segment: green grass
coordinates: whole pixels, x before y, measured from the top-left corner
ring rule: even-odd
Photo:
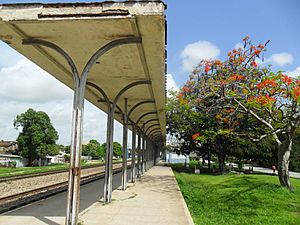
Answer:
[[[262,175],[200,175],[174,172],[178,183],[196,225],[275,225],[300,225],[300,179],[291,179],[294,189],[293,193],[282,187],[279,184],[278,178],[274,176]]]
[[[32,174],[45,172],[58,170],[62,169],[66,169],[68,168],[68,164],[56,164],[58,165],[53,165],[38,167],[28,167],[16,168],[12,168],[0,167],[0,177],[8,177],[15,176]]]
[[[53,171],[65,169],[67,170],[69,168],[69,164],[67,163],[63,164],[55,164],[47,166],[45,166],[37,167],[39,166],[31,167],[14,168],[0,167],[0,178],[16,176],[22,175],[26,175],[40,173]],[[103,165],[103,162],[100,162],[100,161],[96,163],[95,162],[91,163],[83,163],[82,166],[86,166],[91,165],[98,166]]]

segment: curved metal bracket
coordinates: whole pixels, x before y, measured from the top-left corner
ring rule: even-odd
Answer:
[[[148,115],[154,114],[158,114],[157,113],[156,111],[150,111],[152,112],[148,112],[140,116],[136,122],[137,125],[140,121],[142,119]]]
[[[156,126],[160,127],[160,124],[154,124],[150,126],[146,129],[145,133],[147,136],[147,133],[151,128]]]
[[[122,109],[121,110],[121,106],[120,108],[117,104],[116,107],[119,111],[120,114],[124,115],[124,113]]]
[[[73,78],[77,86],[79,85],[79,81],[80,79],[78,71],[76,66],[74,62],[70,56],[61,48],[57,45],[53,43],[46,41],[38,39],[24,39],[22,42],[23,45],[39,45],[44,46],[50,48],[54,50],[58,53],[64,58],[65,58],[71,69]]]
[[[159,128],[155,128],[151,130],[148,134],[148,136],[154,135],[152,134],[155,132],[156,132],[160,131],[161,133],[161,129]]]
[[[153,100],[144,100],[146,101],[142,101],[138,103],[131,108],[128,113],[128,117],[130,117],[131,113],[138,107],[141,105],[151,103],[155,103],[155,101]]]
[[[161,135],[158,134],[153,136],[152,135],[151,140],[155,141],[155,139],[160,138],[161,138],[161,142],[163,142],[163,139]]]
[[[147,121],[144,123],[143,123],[142,127],[142,131],[148,123],[155,121],[159,121],[159,119],[155,118],[156,119],[151,119]]]
[[[152,138],[160,137],[162,138],[164,137],[160,134],[162,133],[156,132],[154,132],[151,137]]]
[[[149,135],[150,137],[156,135],[157,134],[161,134],[162,135],[160,130],[155,129],[153,130],[149,133]]]
[[[149,80],[144,80],[140,81],[137,81],[130,84],[126,86],[122,89],[120,91],[115,98],[113,102],[113,110],[117,102],[122,95],[123,94],[128,90],[133,87],[140,85],[149,84],[151,84],[151,81]]]
[[[90,58],[82,72],[83,75],[88,74],[88,73],[92,66],[97,60],[100,57],[104,54],[111,49],[120,45],[137,43],[141,43],[142,41],[142,39],[137,37],[128,37],[126,38],[125,38],[114,40],[110,42],[104,46],[94,53],[92,57]]]
[[[91,82],[88,82],[87,80],[86,84],[92,87],[93,87],[101,93],[104,99],[108,106],[111,106],[109,105],[114,103],[112,102],[111,102],[106,94],[102,88],[101,88],[97,85]],[[116,107],[119,111],[121,114],[124,114],[121,108],[117,105],[116,104]]]
[[[77,86],[80,90],[81,93],[84,90],[87,77],[88,74],[91,68],[97,60],[97,59],[103,55],[108,51],[111,49],[120,45],[137,43],[141,43],[143,39],[136,37],[128,37],[126,38],[125,38],[114,40],[108,43],[104,46],[97,50],[88,61],[85,66],[80,77],[74,62],[68,54],[61,48],[57,45],[53,43],[46,41],[38,39],[24,39],[22,43],[22,44],[27,45],[41,45],[53,49],[61,55],[66,59],[71,68],[74,80]],[[85,85],[80,85],[80,83],[84,84]]]
[[[91,82],[86,82],[86,85],[88,85],[94,88],[100,92],[108,106],[109,107],[111,102],[110,101],[104,90],[97,85]]]

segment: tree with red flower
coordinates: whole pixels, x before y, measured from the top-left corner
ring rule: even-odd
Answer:
[[[267,137],[272,137],[277,144],[278,152],[278,170],[279,180],[282,185],[290,189],[292,188],[289,178],[289,156],[293,146],[293,140],[296,128],[300,126],[300,81],[296,79],[283,74],[281,71],[274,73],[270,69],[259,66],[255,61],[259,58],[263,59],[263,55],[269,42],[270,41],[254,46],[248,36],[243,39],[244,43],[244,48],[236,49],[228,52],[228,58],[222,62],[216,60],[204,61],[200,62],[198,67],[196,67],[185,86],[189,89],[189,93],[183,93],[183,97],[187,100],[189,110],[205,112],[209,115],[214,115],[216,119],[223,127],[223,131],[238,135],[246,133],[240,130],[240,126],[241,122],[238,122],[244,115],[260,124],[264,129],[258,129],[254,126],[250,127],[247,131],[249,138],[254,141],[260,141]]]

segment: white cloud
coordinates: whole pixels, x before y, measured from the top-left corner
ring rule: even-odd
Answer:
[[[14,50],[8,45],[2,41],[0,41],[0,53],[1,51],[0,58],[0,68],[2,67],[13,66],[15,63],[17,61],[23,58],[24,58],[21,54]]]
[[[58,81],[46,72],[28,60],[24,58],[12,65],[0,69],[0,100],[1,104],[0,121],[0,140],[15,140],[18,135],[18,131],[13,128],[13,121],[16,116],[24,112],[29,108],[46,112],[49,116],[54,126],[59,134],[59,138],[58,143],[69,144],[71,136],[71,122],[72,112],[73,94],[70,89]],[[92,139],[96,139],[102,143],[106,141],[106,114],[85,100],[84,124],[83,141],[85,143]],[[115,122],[115,140],[122,143],[122,126],[117,122]]]
[[[283,53],[272,54],[269,58],[266,58],[263,62],[260,58],[256,58],[256,60],[255,60],[258,65],[269,64],[276,66],[278,66],[282,67],[288,65],[292,65],[293,63],[293,55],[288,53],[283,52]],[[241,43],[237,43],[234,47],[234,49],[244,48],[244,45]]]
[[[242,43],[237,43],[234,47],[234,49],[237,49],[242,48],[243,50],[244,46]]]
[[[168,74],[166,75],[167,79],[167,83],[166,90],[167,88],[167,93],[171,90],[178,91],[179,89],[177,84],[172,75],[173,74]]]
[[[210,42],[206,41],[200,41],[186,45],[184,49],[181,53],[182,61],[182,67],[184,71],[191,71],[195,65],[197,65],[201,60],[210,59],[216,59],[220,54],[220,49],[216,46]]]
[[[296,69],[292,71],[288,71],[287,74],[292,77],[296,77],[294,78],[300,77],[300,67],[297,67]]]
[[[272,54],[271,57],[266,59],[266,63],[269,63],[273,65],[282,67],[288,65],[292,65],[293,63],[293,55],[288,53],[279,53],[277,54]]]
[[[2,68],[0,71],[0,95],[9,99],[18,101],[39,102],[43,103],[51,101],[55,101],[64,99],[72,97],[72,91],[65,86],[29,60],[25,58],[16,63],[14,66]]]

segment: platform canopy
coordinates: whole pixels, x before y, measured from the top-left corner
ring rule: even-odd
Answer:
[[[49,48],[36,45],[24,45],[22,40],[35,39],[45,40],[57,45],[63,49],[71,56],[80,72],[89,59],[97,50],[113,40],[129,37],[139,37],[143,41],[139,44],[121,45],[105,53],[93,66],[88,76],[87,81],[101,87],[112,101],[122,88],[131,83],[142,80],[151,80],[151,85],[140,85],[133,88],[124,93],[118,102],[118,106],[123,110],[124,98],[128,98],[129,108],[142,101],[153,100],[153,104],[143,104],[133,111],[130,119],[135,122],[143,114],[150,112],[155,112],[144,117],[140,125],[144,122],[153,119],[146,127],[159,123],[160,130],[163,137],[165,136],[165,103],[166,99],[165,80],[165,73],[166,69],[165,62],[165,45],[166,35],[165,26],[164,3],[160,1],[137,1],[84,3],[68,3],[46,4],[37,3],[17,4],[0,4],[0,39],[5,42],[17,51],[35,63],[64,84],[74,90],[74,84],[70,67],[62,56]],[[85,98],[101,110],[107,110],[100,94],[94,87],[87,86]],[[121,121],[121,114],[116,114],[116,120]]]

